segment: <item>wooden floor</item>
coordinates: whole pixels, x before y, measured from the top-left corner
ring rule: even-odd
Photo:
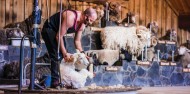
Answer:
[[[137,94],[190,94],[190,86],[175,86],[173,87],[142,87],[142,89],[137,91]],[[0,91],[0,94],[4,94],[3,91]]]
[[[137,91],[138,93],[136,94],[190,94],[190,86],[176,86],[172,87],[142,87],[142,89]]]

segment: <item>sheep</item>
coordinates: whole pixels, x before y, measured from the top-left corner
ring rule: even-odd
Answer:
[[[155,52],[154,48],[157,44],[158,38],[157,39],[158,27],[158,23],[154,21],[155,22],[150,22],[147,26],[147,27],[150,31],[151,32],[149,36],[148,35],[149,40],[147,46],[148,47],[147,50],[147,60],[149,61],[153,61],[153,60],[155,56],[154,52]]]
[[[158,23],[155,21],[148,23],[147,28],[151,30],[151,36],[156,36],[157,37],[158,30],[159,26],[158,28]]]
[[[134,13],[130,12],[128,12],[126,16],[127,17],[122,20],[122,24],[125,26],[131,27],[132,26],[137,26],[136,23],[136,17],[135,19],[136,15]]]
[[[144,26],[132,27],[128,27],[116,26],[112,27],[111,26],[103,28],[103,31],[101,31],[100,36],[102,42],[102,46],[104,49],[117,50],[121,48],[128,51],[129,53],[130,54],[139,56],[141,53],[141,52],[144,48],[147,42],[147,34],[150,34],[149,30],[145,27]]]
[[[120,20],[121,5],[117,2],[110,2],[109,5],[109,20],[114,22],[119,23],[118,21]]]
[[[8,28],[4,29],[0,29],[0,44],[5,45],[9,45],[9,38],[20,38],[24,36],[24,33],[20,30],[22,29],[16,28]]]
[[[2,78],[11,79],[18,79],[19,77],[19,63],[20,65],[19,61],[15,61],[5,64],[4,68],[3,66],[4,72],[4,77]],[[49,66],[35,66],[36,71],[35,76],[37,80],[40,80],[44,74],[50,74],[50,70]],[[49,63],[50,61],[49,56],[46,52],[43,56],[37,58],[36,61],[38,63]],[[24,61],[24,65],[29,64],[27,63],[31,63],[30,58],[25,58]],[[29,78],[30,76],[30,68],[26,70],[26,78]]]
[[[28,34],[30,34],[28,33],[32,31],[32,27],[33,23],[32,25],[33,20],[33,16],[31,15],[23,21],[14,23],[7,24],[4,28],[4,29],[9,28],[19,28],[22,30],[20,31],[24,31],[22,32],[27,35]]]
[[[175,29],[169,29],[168,31],[167,29],[166,35],[158,39],[162,40],[165,40],[177,42],[177,33]]]
[[[107,49],[103,49],[101,50],[91,50],[85,51],[85,54],[91,57],[94,56],[96,56],[96,59],[99,61],[95,62],[97,65],[97,62],[100,66],[100,64],[105,65],[112,66],[119,58],[119,50],[111,50]]]
[[[184,46],[180,46],[178,50],[178,54],[179,56],[177,57],[180,57],[180,64],[181,62],[184,68],[188,66],[189,63],[190,65],[190,57],[189,59],[190,55],[190,50],[188,49]]]
[[[72,86],[74,88],[80,88],[84,87],[86,80],[87,77],[93,78],[93,73],[88,71],[87,69],[86,69],[89,64],[88,60],[87,59],[85,54],[83,53],[78,52],[74,54],[73,55],[71,58],[72,59],[68,61],[68,60],[65,61],[64,59],[61,61],[60,68],[61,79],[63,82],[64,83],[68,86]],[[79,70],[80,71],[76,71],[75,69]]]
[[[103,6],[96,6],[96,8],[95,8],[98,16],[94,23],[93,22],[92,26],[97,27],[101,27],[101,19],[104,15],[104,10]]]

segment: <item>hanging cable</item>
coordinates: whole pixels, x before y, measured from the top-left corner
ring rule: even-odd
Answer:
[[[60,33],[62,29],[61,27],[62,21],[62,0],[60,0],[60,5],[61,3],[60,8],[60,18],[59,25],[59,29],[58,33],[59,32],[58,38],[58,42],[57,55],[59,61],[60,58],[59,54],[60,52],[60,41],[61,37],[60,39]],[[62,83],[61,75],[60,70],[60,65],[58,61],[57,65],[58,63],[58,68],[59,74],[60,78],[59,76],[60,85],[63,86]],[[64,81],[67,86],[68,84],[63,78],[63,82]],[[67,21],[67,10],[66,12],[66,19],[65,17],[66,21]],[[67,22],[66,23],[66,31],[67,29]]]
[[[58,50],[57,48],[58,60],[60,58],[59,56],[60,50],[59,52],[60,48],[60,36],[61,28],[61,24],[62,20],[61,22],[62,18],[62,0],[60,0],[60,18],[59,25],[59,29],[58,33],[59,31],[58,40]]]
[[[49,22],[49,5],[48,1],[50,0],[46,0],[46,6],[47,12],[48,24]]]

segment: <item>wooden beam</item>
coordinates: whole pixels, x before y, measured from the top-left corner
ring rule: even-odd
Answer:
[[[179,11],[177,11],[177,10],[172,4],[170,0],[165,0],[169,7],[173,10],[176,15],[179,15]]]

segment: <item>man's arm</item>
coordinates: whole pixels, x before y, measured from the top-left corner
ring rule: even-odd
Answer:
[[[68,28],[72,27],[74,23],[74,20],[73,20],[75,16],[73,12],[67,11],[67,14],[65,11],[62,15],[62,21],[61,25],[60,38],[60,48],[61,52],[63,55],[63,57],[66,57],[67,55],[67,51],[64,45],[64,43],[63,38],[66,33]],[[56,35],[57,44],[59,41],[59,31]]]
[[[85,25],[83,23],[82,26],[77,30],[79,31],[76,31],[74,40],[76,49],[78,49],[80,52],[83,51],[83,50],[81,42],[82,33],[85,27]]]

